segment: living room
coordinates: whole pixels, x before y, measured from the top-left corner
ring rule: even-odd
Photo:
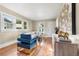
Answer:
[[[74,15],[78,15],[79,13],[78,14],[79,4],[76,4],[76,8],[77,6],[78,8],[75,9],[74,4],[68,3],[35,3],[37,4],[33,3],[11,3],[13,4],[9,3],[2,3],[4,4],[0,4],[0,55],[3,56],[3,55],[7,56],[12,55],[25,56],[29,55],[34,56],[48,56],[61,55],[65,55],[59,52],[56,52],[54,45],[55,41],[54,42],[55,36],[57,39],[56,35],[57,37],[57,29],[59,29],[58,31],[62,31],[62,33],[59,33],[60,38],[63,39],[60,37],[65,37],[64,33],[68,34],[68,36],[67,37],[76,45],[71,45],[73,46],[71,47],[75,47],[75,51],[74,54],[70,52],[69,55],[77,55],[77,50],[78,40],[79,42],[78,37],[77,35],[79,31],[78,25],[79,17]],[[28,39],[27,37],[28,37],[30,36],[33,37]],[[72,49],[73,52],[74,50],[74,48],[72,48]],[[33,44],[31,43],[29,42],[33,42]],[[70,50],[68,51],[70,51],[71,49],[71,48],[69,48]],[[66,54],[67,56],[68,54],[67,52]],[[3,52],[8,51],[5,53]],[[61,51],[63,49],[62,47]],[[64,51],[68,52],[66,50]],[[58,51],[61,49],[57,50]],[[72,17],[73,15],[73,19]],[[76,22],[75,20],[76,18]],[[58,42],[57,44],[59,44]],[[56,49],[58,49],[57,47]],[[8,50],[9,48],[9,52]],[[62,34],[64,35],[61,35]],[[31,41],[28,41],[29,40]],[[25,44],[26,43],[28,44]]]

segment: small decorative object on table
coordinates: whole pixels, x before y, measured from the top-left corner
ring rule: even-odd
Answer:
[[[59,41],[64,42],[70,42],[71,44],[71,42],[68,37],[69,37],[69,34],[67,32],[59,31],[58,35],[59,39]]]

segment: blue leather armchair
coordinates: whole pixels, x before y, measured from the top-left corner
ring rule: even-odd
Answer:
[[[34,48],[37,42],[36,40],[38,39],[35,37],[32,38],[31,34],[22,34],[21,34],[19,39],[18,37],[18,46],[24,48],[30,49]]]

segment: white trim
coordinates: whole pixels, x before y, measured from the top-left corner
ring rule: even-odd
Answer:
[[[4,48],[4,47],[8,46],[17,42],[17,40],[12,40],[12,41],[1,44],[0,43],[0,48]]]

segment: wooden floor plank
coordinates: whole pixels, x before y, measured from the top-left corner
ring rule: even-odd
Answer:
[[[11,45],[10,45],[6,47],[0,49],[0,56],[17,56],[17,44],[13,44]]]
[[[35,53],[32,54],[32,56],[52,56],[53,55],[52,44],[52,38],[44,38],[44,40],[41,46],[38,46],[38,47],[35,52]],[[27,54],[22,53],[24,52],[19,52],[17,49],[17,44],[13,44],[11,45],[0,49],[0,56],[18,56],[16,55],[21,56],[27,56]]]
[[[35,52],[32,56],[52,56],[53,55],[52,44],[52,38],[49,38],[47,37],[42,39],[45,41],[43,41],[42,46],[41,45],[38,49],[38,46]],[[20,56],[24,56],[26,55],[21,52],[19,52],[18,55]]]

